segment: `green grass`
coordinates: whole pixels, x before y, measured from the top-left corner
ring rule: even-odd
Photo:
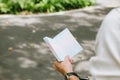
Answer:
[[[26,12],[37,13],[44,13],[57,12],[67,10],[76,9],[90,6],[95,4],[95,0],[0,0],[0,14],[18,14],[22,12]]]

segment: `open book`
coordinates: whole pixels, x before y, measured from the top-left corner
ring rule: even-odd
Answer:
[[[71,58],[83,50],[83,49],[77,41],[73,36],[70,31],[66,28],[67,29],[65,29],[54,37],[54,38],[45,37],[43,38],[44,40],[48,45],[48,46],[58,61],[63,61],[64,59],[67,55]]]

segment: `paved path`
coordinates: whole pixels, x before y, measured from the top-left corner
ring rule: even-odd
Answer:
[[[82,53],[75,57],[75,62],[74,67],[75,71],[79,72],[82,76],[86,76],[89,72],[89,68],[88,61],[91,57],[95,55],[94,50],[95,37],[101,23],[101,22],[107,13],[113,8],[119,6],[117,0],[111,0],[109,1],[113,1],[112,4],[108,2],[104,3],[103,0],[97,0],[97,5],[87,8],[83,9],[79,9],[71,11],[49,14],[28,15],[21,15],[17,16],[13,15],[0,15],[0,60],[0,80],[60,80],[64,77],[54,70],[52,66],[53,64],[53,60],[55,59],[44,42],[42,38],[45,36],[49,36],[52,37],[54,36],[66,27],[70,29],[73,34],[82,46],[83,46],[84,50]]]

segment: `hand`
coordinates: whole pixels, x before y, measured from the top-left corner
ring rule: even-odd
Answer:
[[[62,62],[54,61],[54,65],[56,69],[57,70],[64,75],[66,75],[66,73],[71,72],[73,72],[73,70],[72,66],[73,60],[71,59],[67,56],[66,56],[64,61]]]

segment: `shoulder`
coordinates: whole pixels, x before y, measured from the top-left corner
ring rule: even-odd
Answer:
[[[116,8],[114,9],[113,9],[107,14],[102,23],[98,32],[96,39],[96,43],[105,42],[103,43],[108,43],[108,41],[112,42],[110,40],[116,39],[117,38],[119,41],[118,37],[119,39],[120,31],[120,8]],[[116,38],[114,38],[115,36]]]
[[[119,23],[120,19],[120,8],[114,8],[116,9],[112,9],[105,17],[101,25],[99,32],[103,31],[101,32],[104,33],[105,32],[106,34],[106,30],[109,34],[110,31],[119,30],[120,30],[120,21]]]

